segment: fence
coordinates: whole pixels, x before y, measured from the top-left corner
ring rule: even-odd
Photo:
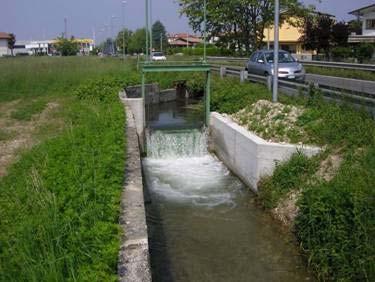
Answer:
[[[375,82],[333,77],[313,75],[307,75],[305,83],[287,80],[279,80],[279,89],[286,94],[293,95],[303,94],[307,95],[312,85],[321,90],[324,97],[331,100],[348,102],[357,106],[362,106],[369,110],[375,116]],[[242,67],[228,66],[212,65],[212,70],[218,72],[221,77],[230,76],[235,77],[239,77],[241,82],[247,81],[264,84],[271,90],[272,88],[272,77],[249,74]]]

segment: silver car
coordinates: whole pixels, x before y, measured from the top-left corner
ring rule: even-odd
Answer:
[[[246,70],[251,74],[263,75],[267,76],[269,75],[273,75],[274,71],[274,63],[273,65],[274,58],[274,54],[273,50],[261,50],[253,53],[250,58],[246,65]],[[303,81],[305,77],[305,70],[302,65],[302,64],[295,60],[288,52],[284,51],[279,51],[279,68],[278,77],[285,79],[290,79]]]

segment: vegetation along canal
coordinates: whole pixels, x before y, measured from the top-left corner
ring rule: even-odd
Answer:
[[[254,202],[255,196],[214,156],[207,152],[207,135],[203,130],[191,128],[192,116],[191,111],[186,111],[186,105],[174,103],[152,110],[153,115],[148,117],[154,128],[150,130],[147,140],[148,156],[143,159],[143,167],[146,181],[147,218],[151,251],[151,262],[154,281],[305,281],[313,279],[307,271],[290,237],[285,234],[273,223],[271,218],[256,206]],[[181,123],[185,119],[189,129],[182,129]],[[172,129],[175,124],[179,129]]]

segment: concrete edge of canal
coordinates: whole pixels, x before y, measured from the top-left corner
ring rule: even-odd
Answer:
[[[121,240],[121,246],[119,254],[118,271],[119,281],[145,282],[152,281],[149,254],[149,247],[144,200],[142,171],[140,149],[136,123],[131,109],[125,101],[121,99],[124,104],[126,111],[126,118],[127,150],[125,180],[121,200],[121,204],[120,225],[124,232],[123,238]]]
[[[277,162],[286,161],[296,152],[300,152],[310,157],[315,155],[321,152],[321,148],[303,145],[271,143],[250,132],[224,116],[213,111],[210,116],[210,135],[209,150],[215,153],[218,158],[236,175],[248,186],[255,192],[257,192],[257,184],[261,177],[265,175],[272,175]]]

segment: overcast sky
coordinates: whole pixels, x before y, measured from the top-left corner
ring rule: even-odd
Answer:
[[[118,17],[113,20],[114,32],[118,31],[122,24],[122,0],[0,0],[0,8],[1,12],[0,21],[0,31],[11,32],[16,34],[17,39],[22,40],[50,39],[60,35],[64,30],[64,19],[66,16],[68,23],[68,36],[73,35],[77,37],[92,37],[94,29],[96,32],[97,40],[100,41],[110,32],[111,20],[112,16]],[[153,6],[153,20],[160,19],[166,26],[168,32],[183,32],[190,31],[186,18],[180,18],[178,11],[178,5],[175,0],[152,0]],[[306,4],[315,4],[320,11],[335,15],[339,20],[352,18],[347,13],[352,10],[368,5],[375,4],[375,0],[322,0],[320,4],[318,0],[303,0],[302,2]],[[133,29],[140,27],[144,24],[144,0],[128,0],[125,9],[125,23],[128,28]],[[106,24],[107,26],[107,31],[103,31]]]

